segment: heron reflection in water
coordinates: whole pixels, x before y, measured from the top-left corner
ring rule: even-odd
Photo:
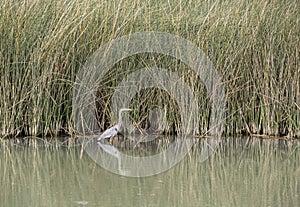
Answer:
[[[122,112],[128,111],[132,111],[132,109],[126,108],[121,108],[119,111],[118,123],[112,127],[104,131],[97,140],[99,141],[103,139],[110,138],[116,136],[121,129],[122,125]]]
[[[113,146],[109,144],[105,144],[100,142],[97,142],[98,146],[102,148],[102,150],[111,155],[117,159],[118,167],[118,171],[115,171],[121,174],[122,175],[126,175],[127,172],[128,174],[128,171],[124,169],[122,169],[122,161],[121,154],[119,150]]]

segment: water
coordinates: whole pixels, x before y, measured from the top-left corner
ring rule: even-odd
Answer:
[[[178,164],[166,172],[153,176],[141,178],[130,178],[114,174],[97,165],[85,152],[82,156],[80,147],[65,149],[54,150],[50,148],[40,147],[36,149],[32,147],[12,146],[2,146],[0,153],[0,182],[1,186],[0,193],[0,206],[4,207],[9,206],[107,206],[140,206],[150,207],[155,206],[294,206],[300,206],[300,170],[299,141],[287,142],[280,140],[271,140],[249,139],[244,138],[235,140],[231,139],[222,142],[222,147],[218,148],[217,152],[204,162],[198,162],[197,146]]]

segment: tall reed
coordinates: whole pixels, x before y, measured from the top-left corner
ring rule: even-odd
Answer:
[[[256,0],[249,3],[243,0],[225,1],[154,1],[124,1],[120,0],[112,2],[91,0],[77,1],[58,0],[54,1],[14,1],[4,0],[0,6],[0,32],[1,36],[0,51],[0,136],[46,135],[73,134],[73,125],[71,117],[72,91],[76,73],[96,49],[115,38],[139,31],[163,31],[182,36],[199,46],[208,56],[222,75],[227,91],[227,114],[225,130],[226,135],[245,133],[300,136],[300,97],[299,36],[300,32],[299,17],[299,1],[293,0],[287,3],[277,0],[265,2]],[[113,68],[108,76],[112,77],[109,84],[104,84],[101,90],[107,95],[98,102],[100,107],[100,124],[102,129],[105,122],[111,122],[108,104],[110,100],[111,88],[115,87],[120,77],[116,74],[126,74],[126,66],[148,66],[154,64],[170,68],[187,69],[185,65],[169,58],[157,55],[150,58],[144,56],[127,58]],[[200,113],[201,121],[200,132],[204,134],[207,129],[209,112],[207,98],[203,94],[204,86],[194,81],[198,78],[183,71],[182,76],[191,84],[202,105]],[[141,103],[158,95],[165,104],[170,99],[162,92],[145,92],[140,98]],[[175,107],[169,107],[168,116],[170,125],[175,125],[179,122]],[[141,113],[146,113],[151,104],[145,104]]]

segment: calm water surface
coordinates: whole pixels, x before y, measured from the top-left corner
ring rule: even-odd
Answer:
[[[165,206],[272,206],[300,206],[300,170],[299,141],[287,142],[281,140],[239,139],[222,140],[222,146],[218,148],[217,152],[204,162],[199,162],[197,148],[197,144],[184,159],[174,167],[163,173],[154,176],[142,178],[130,178],[114,174],[97,165],[85,152],[80,156],[81,147],[66,149],[53,150],[42,147],[37,148],[17,146],[2,146],[0,153],[0,182],[1,186],[0,195],[0,207],[13,206],[107,206],[111,207],[116,206],[128,207],[133,206],[144,207]]]

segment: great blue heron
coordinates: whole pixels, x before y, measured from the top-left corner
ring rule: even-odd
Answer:
[[[133,109],[125,108],[121,108],[119,111],[119,119],[117,124],[110,128],[104,131],[97,140],[99,141],[103,139],[112,137],[116,135],[117,135],[118,131],[119,133],[122,125],[122,112],[126,111],[130,111]]]

